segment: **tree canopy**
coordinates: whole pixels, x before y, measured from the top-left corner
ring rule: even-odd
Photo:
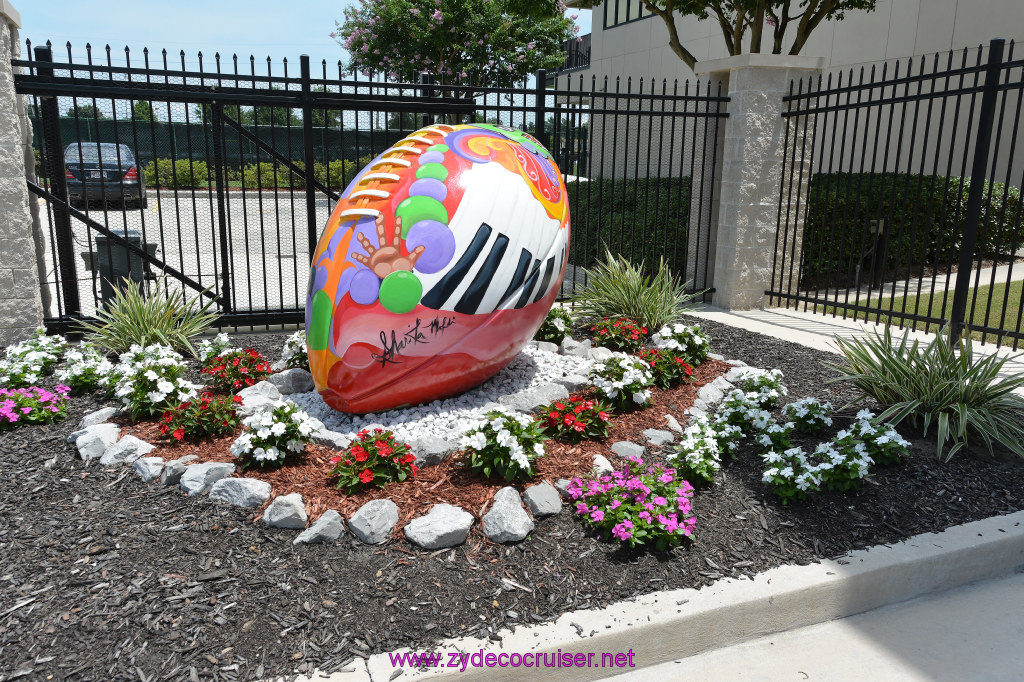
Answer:
[[[155,121],[154,112],[152,102],[146,101],[137,101],[132,110],[132,118],[137,121]]]
[[[68,107],[64,115],[67,117],[77,117],[82,120],[105,120],[110,118],[101,111],[99,111],[94,105],[89,104],[85,105],[73,105]]]
[[[348,69],[368,75],[384,74],[391,79],[414,82],[420,73],[429,73],[446,82],[460,81],[479,86],[509,86],[540,68],[555,69],[564,61],[563,43],[573,38],[578,29],[564,14],[566,8],[562,0],[363,0],[358,6],[346,8],[343,22],[336,22],[337,30],[332,34],[349,53]]]
[[[697,61],[694,55],[681,43],[676,22],[678,17],[694,16],[702,20],[711,19],[718,24],[730,56],[744,53],[744,43],[749,32],[749,52],[760,53],[770,46],[770,53],[781,54],[786,49],[785,41],[787,32],[791,30],[795,33],[787,54],[798,54],[815,28],[826,19],[843,20],[847,11],[855,10],[873,11],[878,0],[641,0],[646,9],[661,18],[668,28],[670,47],[681,60],[693,69]]]

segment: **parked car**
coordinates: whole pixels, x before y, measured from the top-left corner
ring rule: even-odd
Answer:
[[[69,198],[73,206],[80,207],[91,201],[99,201],[121,204],[126,208],[147,207],[147,201],[144,175],[128,145],[111,143],[76,143],[67,146],[65,153],[66,180]]]

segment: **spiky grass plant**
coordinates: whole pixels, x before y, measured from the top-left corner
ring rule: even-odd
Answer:
[[[992,456],[995,441],[1024,458],[1024,398],[1012,392],[1024,386],[1024,374],[1018,373],[1005,377],[998,376],[1009,358],[993,354],[975,359],[971,342],[962,338],[953,346],[948,343],[945,329],[924,347],[918,340],[910,341],[908,329],[895,345],[888,326],[883,333],[873,332],[867,337],[849,340],[836,337],[835,342],[847,360],[846,364],[824,363],[842,374],[831,381],[851,382],[862,393],[853,403],[871,396],[885,409],[877,418],[895,425],[906,419],[916,428],[920,422],[925,437],[934,422],[937,428],[937,456],[948,461],[974,436],[980,437]],[[952,446],[944,454],[948,442]]]
[[[128,350],[134,345],[145,347],[157,344],[169,346],[179,352],[196,357],[196,351],[191,342],[193,338],[207,331],[219,315],[210,311],[214,298],[201,305],[198,298],[187,299],[183,291],[176,291],[167,285],[166,277],[155,282],[148,296],[138,284],[125,279],[123,287],[115,288],[114,298],[106,309],[97,309],[95,322],[82,322],[81,329],[88,334],[88,340],[104,352],[119,354]]]
[[[576,317],[588,317],[600,319],[624,317],[635,321],[651,330],[656,330],[680,318],[682,314],[697,307],[694,302],[701,292],[693,294],[686,293],[689,282],[685,282],[671,273],[662,258],[654,277],[644,274],[644,262],[636,266],[623,256],[616,257],[607,249],[605,259],[587,271],[587,284],[571,299]]]

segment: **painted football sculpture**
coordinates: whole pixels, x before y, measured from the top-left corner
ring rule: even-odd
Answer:
[[[318,390],[328,405],[342,412],[362,413],[427,402],[459,394],[489,378],[511,361],[535,334],[556,296],[566,268],[569,238],[569,212],[563,180],[548,151],[528,134],[495,125],[437,125],[425,127],[398,142],[359,171],[338,202],[314,253],[306,311],[309,364]]]

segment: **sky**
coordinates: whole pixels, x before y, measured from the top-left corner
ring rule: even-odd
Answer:
[[[149,0],[10,0],[22,17],[21,40],[23,52],[26,38],[36,46],[52,40],[58,61],[64,61],[66,54],[65,44],[70,40],[75,58],[84,60],[86,43],[92,43],[94,55],[109,43],[114,61],[123,61],[125,45],[131,49],[133,66],[141,56],[143,47],[149,47],[151,56],[164,49],[180,63],[179,51],[186,51],[186,64],[196,65],[198,52],[203,52],[204,64],[218,51],[224,61],[234,54],[247,61],[250,54],[256,55],[258,64],[269,56],[275,65],[287,56],[290,72],[298,67],[298,55],[308,53],[314,66],[326,58],[329,66],[346,57],[341,46],[329,36],[349,2],[328,3],[311,0],[179,0],[175,2],[155,2]],[[580,36],[590,32],[590,10],[572,10],[571,14],[579,14]]]

